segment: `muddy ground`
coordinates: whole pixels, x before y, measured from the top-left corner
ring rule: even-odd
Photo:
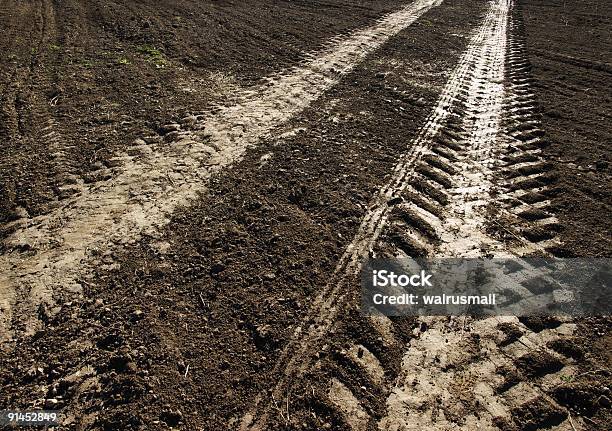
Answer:
[[[214,177],[209,190],[188,208],[179,210],[158,238],[146,238],[122,252],[103,257],[114,270],[98,270],[81,297],[57,297],[59,310],[38,309],[44,328],[31,337],[18,336],[0,352],[0,409],[54,407],[68,416],[63,429],[128,430],[135,429],[234,430],[259,394],[273,387],[277,376],[273,367],[297,322],[308,312],[310,301],[326,282],[354,234],[373,194],[384,182],[405,146],[421,127],[488,5],[482,0],[447,0],[391,39],[315,103],[246,155],[243,161]],[[230,103],[234,90],[257,84],[262,78],[297,64],[331,37],[363,25],[400,5],[400,1],[354,2],[138,2],[41,2],[10,2],[0,7],[0,20],[7,30],[0,39],[3,54],[0,80],[0,138],[6,144],[0,163],[0,221],[44,213],[61,201],[66,185],[87,175],[133,139],[187,113],[200,112],[214,103]],[[552,168],[554,206],[562,246],[553,251],[562,256],[610,256],[610,94],[612,66],[604,53],[610,50],[611,5],[606,1],[562,2],[523,0],[519,4],[542,126],[549,144],[543,151]],[[350,294],[334,338],[317,353],[323,366],[298,379],[272,412],[268,429],[288,430],[351,429],[340,412],[326,401],[327,378],[341,377],[376,419],[384,417],[384,393],[377,393],[347,361],[345,348],[355,339],[379,357],[390,382],[398,375],[403,351],[399,345],[388,348],[352,305],[359,298]],[[605,318],[583,319],[572,343],[554,346],[577,360],[579,377],[563,383],[552,397],[573,416],[584,418],[585,429],[600,430],[610,425],[612,322]],[[411,318],[393,321],[396,333],[406,343],[420,327]],[[515,424],[500,424],[500,429],[537,430],[541,423],[524,411]],[[51,158],[49,142],[65,155]]]

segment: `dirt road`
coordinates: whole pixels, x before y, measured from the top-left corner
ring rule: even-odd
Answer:
[[[465,0],[266,2],[40,2],[7,2],[0,7],[2,58],[0,81],[0,135],[6,147],[0,162],[0,216],[3,242],[0,251],[0,409],[56,408],[66,415],[61,429],[310,430],[601,430],[610,424],[610,318],[374,318],[360,314],[359,270],[367,256],[492,257],[557,256],[610,257],[610,60],[612,7],[605,1]]]

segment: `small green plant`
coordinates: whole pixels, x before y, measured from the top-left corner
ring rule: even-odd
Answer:
[[[150,45],[142,45],[138,47],[138,51],[142,54],[146,56],[148,60],[154,63],[156,67],[161,68],[165,67],[168,63],[163,54],[160,50]]]
[[[61,48],[61,46],[56,44],[53,44],[49,45],[49,50],[54,51],[59,51]]]
[[[117,60],[117,64],[123,65],[127,65],[131,63],[130,62],[129,59],[125,58],[120,58]]]
[[[147,55],[151,57],[161,57],[162,55],[161,51],[160,51],[156,48],[150,45],[142,45],[138,47],[139,52],[140,52]]]
[[[567,383],[571,382],[574,378],[573,376],[569,375],[560,375],[560,379],[563,381]]]

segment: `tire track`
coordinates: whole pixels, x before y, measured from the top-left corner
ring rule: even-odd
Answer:
[[[576,325],[569,321],[553,317],[543,322],[532,318],[495,317],[479,320],[470,318],[424,319],[421,324],[425,330],[416,333],[403,359],[402,372],[394,383],[394,389],[387,401],[388,415],[378,423],[383,430],[416,429],[496,429],[511,430],[542,429],[569,430],[583,429],[584,424],[580,418],[572,419],[567,410],[567,402],[557,395],[562,382],[576,375],[576,358],[559,347],[571,341]],[[530,89],[529,65],[526,59],[520,11],[514,9],[509,22],[508,51],[505,58],[507,81],[496,149],[478,162],[487,167],[494,167],[496,172],[488,172],[487,176],[492,182],[488,188],[495,191],[494,211],[487,211],[483,203],[479,212],[482,227],[488,219],[500,218],[511,238],[493,242],[495,247],[481,247],[480,252],[495,255],[521,256],[532,253],[547,254],[547,250],[557,245],[552,236],[536,236],[531,233],[555,224],[557,219],[546,211],[548,181],[538,182],[545,164],[540,155],[540,149],[544,144],[535,109],[535,102]],[[530,265],[525,264],[520,273],[504,271],[507,285],[528,303],[531,294],[528,287]],[[451,255],[472,255],[468,250],[446,246]],[[486,239],[489,232],[485,228],[483,234]]]
[[[529,74],[531,68],[525,46],[524,28],[520,8],[518,7],[511,23],[511,30],[508,53],[506,61],[508,69],[508,94],[503,121],[502,139],[505,143],[501,158],[501,179],[502,209],[498,210],[496,216],[509,221],[510,226],[515,227],[515,234],[532,243],[537,243],[540,248],[555,253],[560,245],[556,237],[560,227],[558,221],[551,211],[551,199],[556,192],[554,187],[555,179],[550,173],[551,166],[542,156],[542,149],[548,145],[541,128],[540,117],[537,113],[535,96],[531,87],[534,81]]]
[[[500,179],[500,158],[515,150],[524,157],[534,155],[529,146],[537,146],[539,137],[532,100],[521,109],[525,68],[520,57],[523,50],[515,21],[509,19],[512,1],[495,0],[452,76],[432,114],[411,147],[413,152],[404,154],[394,170],[391,181],[383,188],[370,207],[353,242],[347,248],[329,283],[317,298],[311,312],[296,332],[277,363],[275,372],[282,376],[271,394],[260,394],[253,408],[243,419],[243,429],[265,429],[274,401],[284,398],[290,390],[291,382],[311,369],[330,370],[328,400],[344,418],[348,427],[355,430],[377,429],[386,430],[446,429],[450,427],[522,429],[524,421],[535,427],[559,426],[561,430],[569,426],[567,411],[548,394],[559,377],[573,374],[572,358],[560,355],[546,346],[572,335],[575,325],[568,323],[560,329],[550,328],[541,336],[515,318],[490,318],[485,320],[425,318],[415,328],[408,352],[404,356],[399,374],[393,371],[393,365],[383,361],[385,352],[402,345],[398,337],[402,330],[386,317],[372,317],[359,323],[362,330],[378,335],[383,345],[366,345],[348,336],[350,347],[333,354],[331,359],[319,359],[317,352],[326,350],[325,339],[328,335],[359,333],[354,327],[342,325],[339,313],[354,287],[354,281],[366,256],[380,251],[402,257],[418,255],[461,257],[516,257],[535,253],[546,254],[550,241],[531,241],[528,235],[518,236],[534,226],[530,220],[512,225],[512,241],[495,236],[489,226],[495,210],[513,215],[508,207],[497,209],[510,193],[506,179],[513,171],[531,170],[531,162],[518,165],[506,162]],[[522,299],[513,306],[528,305],[536,296],[526,288],[531,273],[542,274],[523,260],[522,274],[498,272]],[[480,339],[486,356],[482,361],[474,354],[476,347],[468,346],[472,339],[466,336],[466,327]],[[382,416],[377,399],[387,396]],[[535,423],[528,415],[534,408],[540,415]],[[533,384],[524,383],[535,373],[539,379]],[[476,402],[473,406],[465,399],[466,390]],[[511,83],[505,84],[507,66]],[[522,338],[512,339],[519,331]],[[554,218],[550,216],[546,220],[554,224]],[[375,423],[373,418],[383,416]]]
[[[506,27],[503,31],[491,38],[480,59],[475,63],[469,83],[461,89],[457,102],[451,109],[453,114],[445,123],[434,145],[418,164],[407,181],[396,190],[403,201],[390,209],[389,224],[383,235],[383,249],[393,250],[403,256],[415,254],[454,257],[504,257],[543,254],[557,244],[548,237],[537,238],[533,231],[545,228],[553,229],[556,225],[556,218],[543,210],[550,202],[544,197],[534,196],[533,183],[543,176],[548,165],[540,158],[541,134],[534,111],[535,104],[531,92],[524,84],[525,65],[514,35],[506,42]],[[546,193],[546,187],[539,187],[537,192]],[[545,186],[547,181],[544,177],[538,186]]]
[[[7,239],[4,247],[9,250],[0,258],[0,292],[2,339],[9,337],[7,325],[10,321],[18,290],[29,293],[30,303],[20,305],[19,315],[31,316],[41,302],[51,302],[53,292],[80,292],[85,267],[101,265],[100,257],[107,248],[136,242],[141,234],[156,235],[157,228],[166,224],[175,207],[186,205],[202,191],[211,175],[239,160],[248,148],[257,144],[260,139],[314,101],[368,55],[431,8],[439,4],[441,0],[417,0],[399,11],[386,15],[371,26],[335,40],[324,50],[301,66],[282,76],[272,78],[261,91],[247,91],[239,97],[239,103],[229,107],[220,107],[208,115],[187,118],[180,124],[165,126],[163,136],[150,136],[136,141],[128,153],[116,158],[112,179],[85,187],[79,196],[66,200],[63,206],[50,214],[30,220]],[[37,324],[33,319],[26,322],[27,332],[32,332]]]
[[[30,121],[36,129],[34,135],[31,139],[36,143],[43,143],[47,151],[49,163],[49,175],[53,177],[51,187],[57,200],[62,200],[82,191],[82,181],[77,175],[77,170],[72,159],[71,154],[76,146],[73,142],[68,142],[61,132],[61,121],[57,120],[55,108],[59,100],[63,95],[61,90],[58,86],[59,78],[56,70],[49,70],[50,57],[64,55],[60,53],[54,53],[59,42],[58,28],[55,7],[52,1],[43,0],[40,7],[41,27],[42,27],[40,41],[36,49],[36,54],[32,58],[29,76],[25,82],[35,83],[40,89],[28,96],[32,99],[32,106],[30,114],[31,119],[22,121]],[[27,220],[18,220],[13,224],[17,227],[27,222]],[[55,201],[49,205],[59,206],[59,202]]]
[[[33,29],[30,34],[31,42],[27,56],[18,61],[18,54],[12,53],[15,59],[15,66],[12,74],[3,106],[7,133],[10,147],[24,146],[35,152],[40,147],[48,151],[49,156],[35,161],[46,174],[54,179],[51,188],[60,199],[67,195],[60,189],[70,178],[71,169],[69,158],[65,157],[65,152],[70,148],[60,134],[54,111],[59,95],[56,87],[57,77],[51,75],[48,64],[51,58],[60,54],[53,52],[59,38],[54,6],[51,1],[42,0],[32,5],[32,9],[28,14],[33,23]],[[5,168],[24,170],[31,161],[25,159],[13,164],[7,159]],[[23,42],[17,37],[13,51],[23,56],[25,47],[18,45]],[[15,212],[13,219],[27,218],[26,211]],[[7,231],[22,224],[27,220],[17,220]],[[56,196],[49,192],[51,198]]]
[[[426,320],[428,328],[411,341],[402,363],[402,370],[387,401],[388,415],[379,422],[380,430],[415,430],[424,428],[434,430],[461,429],[502,429],[507,430],[544,429],[572,430],[567,412],[553,397],[555,387],[562,383],[564,378],[571,379],[576,371],[573,358],[558,353],[550,348],[560,341],[569,339],[574,332],[576,325],[558,320],[537,333],[515,317],[493,317],[481,320],[455,318]],[[579,419],[574,419],[574,425],[580,425]]]
[[[394,207],[390,205],[405,189],[421,159],[430,154],[436,138],[449,118],[457,115],[453,106],[470,88],[470,83],[476,85],[480,83],[477,71],[486,69],[492,60],[503,69],[504,59],[504,49],[495,51],[501,39],[505,37],[508,1],[493,1],[483,23],[473,36],[468,47],[449,79],[436,105],[415,140],[408,146],[409,152],[404,153],[395,167],[390,180],[379,192],[370,206],[353,240],[346,249],[328,283],[314,301],[309,314],[297,328],[292,339],[285,348],[276,364],[274,374],[281,376],[270,396],[259,394],[252,409],[243,417],[242,429],[261,430],[265,428],[274,399],[282,399],[287,387],[292,380],[311,366],[311,353],[319,350],[323,339],[337,322],[339,309],[345,298],[353,289],[353,280],[359,271],[362,263],[374,247],[389,218]],[[335,381],[332,385],[332,403],[337,405],[354,429],[364,429],[369,419],[367,413],[357,408],[359,404],[347,387]],[[497,91],[494,96],[496,104],[501,104],[500,97],[504,94]],[[388,331],[382,330],[389,337],[393,337]],[[474,131],[480,137],[479,128]],[[495,88],[499,91],[500,82]],[[494,50],[496,55],[489,55]],[[375,326],[382,326],[380,321]],[[360,346],[362,352],[365,346]]]
[[[461,322],[459,318],[426,318],[420,323],[424,330],[416,332],[402,361],[402,370],[387,401],[387,415],[377,424],[381,430],[446,429],[477,429],[529,430],[542,429],[569,430],[584,429],[582,418],[570,418],[567,401],[559,396],[561,385],[576,374],[576,359],[570,352],[557,348],[571,341],[576,325],[567,320],[551,317],[542,326],[537,318],[495,317],[479,320],[465,317]],[[535,110],[535,100],[530,88],[532,81],[528,74],[530,66],[526,58],[520,8],[516,8],[511,15],[505,60],[507,80],[502,112],[495,114],[499,134],[481,143],[497,141],[496,148],[468,145],[462,140],[453,160],[463,160],[467,152],[485,174],[486,188],[494,193],[478,191],[467,202],[481,202],[476,213],[480,234],[471,248],[465,249],[463,240],[444,242],[444,226],[448,226],[447,209],[436,211],[443,214],[436,225],[431,214],[421,211],[422,222],[431,223],[440,234],[443,245],[430,247],[436,255],[442,250],[453,256],[477,256],[488,253],[494,256],[521,256],[534,253],[548,255],[546,251],[558,245],[554,238],[556,218],[547,211],[550,180],[544,176],[548,166],[539,154],[545,143]],[[535,295],[529,291],[529,271],[535,269],[521,260],[515,260],[525,264],[520,273],[503,271],[504,283],[523,299],[515,304],[518,313]],[[500,219],[509,238],[491,239],[489,229],[483,229],[488,220]],[[449,213],[462,214],[461,223],[472,223],[475,218],[464,220],[461,205],[451,205]],[[456,171],[464,172],[459,177],[471,177],[472,171],[463,163]],[[482,182],[478,181],[463,185],[466,191]],[[457,196],[456,189],[449,188],[448,196]]]
[[[533,192],[533,180],[541,177],[545,165],[538,153],[543,144],[533,96],[529,89],[528,64],[525,59],[521,24],[516,12],[509,18],[512,3],[503,1],[492,7],[498,19],[496,30],[483,45],[482,56],[475,62],[469,78],[429,154],[418,162],[405,188],[400,188],[397,193],[407,200],[393,206],[376,248],[383,253],[404,257],[416,255],[463,257],[518,257],[535,253],[541,255],[557,243],[548,236],[536,236],[531,233],[555,224],[557,219],[546,211],[547,200],[525,197]],[[543,328],[528,318],[496,317],[481,320],[431,317],[420,320],[402,360],[400,374],[387,386],[393,388],[387,400],[385,413],[375,426],[381,430],[511,429],[515,430],[551,428],[558,430],[572,430],[583,425],[580,419],[572,420],[557,393],[560,382],[575,375],[575,358],[565,352],[559,353],[549,348],[566,343],[574,334],[575,324],[552,317]],[[329,399],[344,416],[351,429],[363,430],[369,427],[372,408],[356,386],[334,378],[330,384]],[[500,269],[498,276],[521,299],[512,305],[518,312],[537,297],[529,288],[530,273],[542,275],[541,271],[519,259],[521,272]],[[376,360],[360,365],[365,375],[371,367],[378,369],[363,380],[363,387],[378,387],[372,375],[390,372],[377,364]],[[499,216],[512,238],[499,238],[487,226]],[[517,189],[524,201],[517,205],[509,198]],[[548,182],[543,182],[537,190],[545,194]],[[385,331],[387,338],[397,331]]]

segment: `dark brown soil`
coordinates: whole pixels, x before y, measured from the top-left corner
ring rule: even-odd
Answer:
[[[554,390],[552,395],[557,402],[569,409],[574,417],[581,416],[589,427],[589,429],[595,431],[609,428],[612,423],[612,406],[610,400],[612,400],[612,374],[610,367],[612,360],[612,334],[610,330],[612,326],[612,321],[609,317],[583,318],[579,323],[579,336],[572,340],[571,346],[564,346],[559,349],[564,355],[579,358],[580,372],[575,377],[567,378]]]
[[[303,130],[290,137],[272,137],[248,152],[244,160],[213,179],[209,191],[189,208],[177,212],[159,239],[147,238],[118,255],[106,256],[120,266],[111,272],[99,270],[85,285],[85,299],[57,298],[62,308],[51,317],[41,308],[42,330],[32,337],[20,338],[0,352],[0,409],[40,408],[51,403],[68,416],[64,430],[155,430],[174,429],[234,430],[260,391],[271,389],[278,378],[271,369],[299,321],[307,314],[311,299],[322,289],[355,231],[373,193],[383,184],[400,154],[423,123],[487,4],[479,0],[447,0],[387,43],[280,132],[299,128]],[[251,86],[262,77],[296,64],[331,36],[365,24],[402,1],[216,1],[106,2],[102,1],[24,2],[13,0],[0,5],[0,52],[11,54],[0,59],[0,140],[6,142],[0,164],[0,222],[11,220],[21,208],[31,215],[45,212],[56,199],[67,172],[82,177],[135,137],[155,130],[170,119],[228,101],[235,87]],[[609,51],[612,7],[608,1],[561,2],[525,0],[521,3],[534,84],[549,145],[544,151],[558,180],[554,203],[567,255],[610,256],[609,213],[610,65],[602,53]],[[326,403],[323,383],[330,376],[342,377],[375,419],[383,413],[383,399],[344,358],[347,340],[364,345],[380,359],[389,380],[398,373],[401,350],[385,347],[355,308],[357,287],[342,309],[336,332],[316,354],[323,366],[295,380],[278,410],[271,412],[270,430],[348,430],[340,414]],[[580,376],[559,386],[552,396],[566,410],[558,411],[543,400],[513,412],[522,430],[558,423],[570,412],[598,431],[610,425],[610,320],[602,318],[584,319],[572,345],[557,343],[548,347],[580,362]],[[537,376],[558,365],[534,354],[519,364],[526,375]],[[414,329],[411,320],[396,320],[393,327],[405,343]],[[560,324],[554,319],[533,319],[522,322],[535,332]],[[69,156],[60,163],[48,157],[49,138]],[[506,327],[509,343],[521,335],[514,328]],[[51,119],[55,136],[42,129]]]
[[[612,112],[612,62],[609,53],[612,48],[612,3],[594,0],[557,2],[534,0],[521,1],[529,59],[532,66],[530,73],[536,80],[535,90],[542,116],[542,126],[550,145],[542,150],[552,163],[556,184],[553,196],[554,213],[560,220],[562,228],[560,238],[564,245],[560,252],[564,256],[609,257],[612,251],[610,216],[611,212],[610,149],[612,130],[609,126]],[[568,379],[554,391],[554,397],[557,402],[568,408],[573,416],[582,416],[586,425],[593,430],[607,429],[611,426],[610,395],[612,352],[610,333],[611,323],[608,318],[591,318],[580,320],[579,336],[571,341],[555,343],[548,347],[564,355],[578,360],[581,372],[576,379]],[[530,322],[536,326],[541,325],[547,326],[544,322]]]
[[[71,430],[79,423],[87,429],[164,429],[164,423],[186,429],[231,429],[253,403],[256,394],[276,382],[271,369],[294,326],[307,313],[311,298],[322,288],[354,232],[373,193],[378,189],[430,111],[450,71],[465,48],[471,28],[478,23],[486,4],[480,1],[446,1],[390,41],[287,127],[305,129],[291,138],[270,139],[248,154],[245,160],[213,181],[209,193],[187,210],[176,215],[163,236],[171,247],[161,254],[156,240],[145,241],[113,259],[122,266],[112,273],[100,272],[95,282],[86,284],[86,302],[68,302],[34,339],[17,343],[15,352],[0,357],[0,383],[3,387],[0,404],[17,408],[43,403],[54,396],[63,410],[75,416]],[[305,376],[292,387],[290,422],[273,412],[270,429],[343,429],[343,420],[324,402],[320,375]],[[391,377],[399,365],[401,351],[384,351],[359,313],[346,311],[337,339],[328,349],[330,355],[340,355],[347,332],[381,357]],[[76,383],[65,383],[66,377],[88,364],[94,367],[95,384],[79,378]],[[383,407],[382,398],[372,397],[370,407],[375,414]],[[322,374],[347,373],[346,369],[325,368]],[[410,322],[397,322],[398,327],[410,334]],[[358,388],[361,376],[347,376]],[[359,298],[350,296],[347,311]],[[24,364],[22,356],[33,359]]]
[[[335,0],[309,2],[265,0],[232,1],[146,0],[141,1],[71,0],[64,1],[38,0],[30,2],[7,0],[0,3],[0,140],[3,144],[0,160],[0,223],[28,214],[32,216],[45,212],[66,196],[59,188],[103,167],[112,153],[126,148],[132,140],[157,130],[160,125],[210,107],[211,103],[226,103],[238,88],[252,86],[263,77],[297,64],[331,37],[370,23],[377,17],[406,3],[402,0],[362,1],[347,2]],[[59,151],[66,153],[61,157],[54,156]]]
[[[542,115],[542,126],[550,145],[544,149],[545,156],[552,162],[556,180],[555,195],[553,203],[554,212],[560,220],[563,229],[559,238],[564,244],[561,254],[573,256],[611,256],[612,235],[610,219],[612,200],[610,153],[612,130],[609,126],[612,112],[612,60],[609,53],[612,49],[612,5],[608,2],[596,0],[576,1],[556,1],[524,0],[518,3],[522,6],[528,54],[532,67],[530,74],[536,81],[534,88]]]

